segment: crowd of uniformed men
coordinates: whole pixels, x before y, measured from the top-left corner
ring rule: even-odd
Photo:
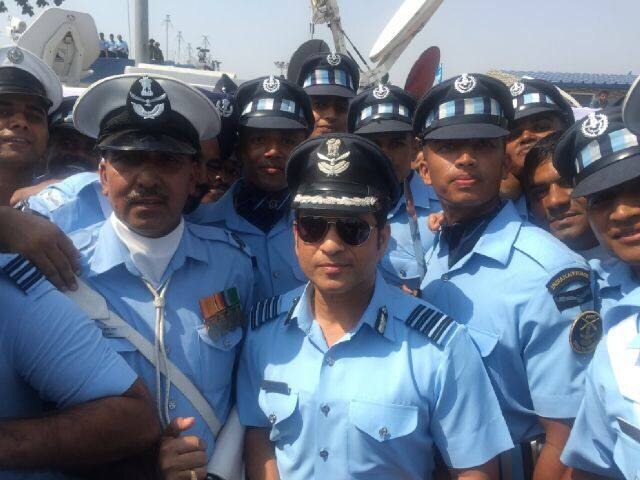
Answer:
[[[381,83],[359,92],[359,66],[349,57],[325,52],[307,58],[296,82],[269,75],[237,86],[226,76],[214,88],[199,90],[168,76],[128,74],[107,78],[90,86],[79,98],[63,98],[59,78],[39,58],[17,47],[0,48],[0,248],[0,469],[0,478],[222,479],[547,479],[640,478],[640,145],[640,88],[630,91],[625,107],[594,111],[576,122],[570,104],[556,87],[542,80],[524,79],[509,85],[483,74],[464,74],[435,85],[419,100],[398,86]]]

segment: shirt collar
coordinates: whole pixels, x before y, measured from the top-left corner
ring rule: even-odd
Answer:
[[[381,274],[377,271],[374,292],[370,302],[359,321],[351,332],[347,333],[345,340],[349,339],[358,333],[360,329],[366,326],[391,341],[395,341],[396,337],[395,326],[393,322],[393,312],[389,301],[392,297],[390,288],[384,280]],[[310,332],[312,324],[315,319],[311,306],[313,287],[310,282],[308,283],[298,301],[291,314],[289,324],[295,323],[307,336]]]

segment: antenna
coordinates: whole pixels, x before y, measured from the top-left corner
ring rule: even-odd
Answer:
[[[181,45],[184,38],[182,34],[182,31],[178,31],[177,39],[178,43],[178,47],[177,54],[176,63],[178,63],[179,65],[181,58]]]
[[[187,46],[188,64],[193,64],[193,58],[192,53],[193,51],[191,43],[188,43]]]
[[[203,48],[205,49],[209,49],[210,44],[209,37],[205,35],[203,35]]]
[[[167,61],[169,58],[169,27],[173,27],[170,16],[168,13],[162,23],[165,25],[165,36],[166,40],[165,47],[165,51],[167,55]]]

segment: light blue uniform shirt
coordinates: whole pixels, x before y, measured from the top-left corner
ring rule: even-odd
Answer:
[[[629,265],[612,256],[604,259],[593,259],[589,263],[595,276],[596,286],[601,315],[603,315],[605,331],[611,327],[614,321],[620,320],[618,316],[608,317],[607,312],[632,291],[636,288],[640,286],[640,284],[635,278]]]
[[[472,250],[452,267],[448,267],[448,245],[437,236],[435,248],[427,254],[427,274],[422,285],[422,298],[467,326],[480,351],[495,389],[514,442],[521,443],[542,433],[537,416],[559,419],[575,417],[583,391],[584,371],[592,355],[575,354],[570,345],[570,327],[582,310],[576,306],[560,310],[546,285],[559,274],[566,271],[578,271],[588,275],[586,262],[547,232],[523,221],[512,203],[508,201],[488,226]],[[559,297],[567,291],[559,288]]]
[[[62,409],[104,397],[121,395],[131,387],[137,376],[122,359],[109,348],[96,325],[72,302],[45,280],[39,280],[24,293],[10,280],[6,273],[0,272],[0,303],[2,310],[0,317],[0,383],[2,390],[0,397],[0,419],[8,419],[40,417],[56,409]],[[0,471],[0,479],[52,479],[65,478],[60,474],[50,472]],[[35,272],[35,268],[30,268],[26,259],[17,264],[9,272],[25,279]],[[13,257],[0,255],[0,265],[6,266]]]
[[[617,306],[610,309],[605,320],[612,326],[599,344],[586,376],[585,395],[561,459],[567,465],[604,476],[632,480],[640,478],[640,335],[638,331],[638,312],[640,308],[640,287],[622,298]]]
[[[307,280],[298,263],[294,248],[293,225],[293,211],[277,222],[269,232],[264,232],[241,216],[235,211],[233,196],[239,185],[237,181],[217,202],[202,205],[188,217],[194,222],[203,225],[213,225],[227,230],[233,233],[248,245],[257,262],[257,289],[255,297],[256,301],[284,293],[304,284]]]
[[[420,279],[415,250],[410,228],[410,220],[404,195],[403,195],[394,209],[389,213],[388,220],[391,230],[391,234],[386,253],[380,263],[379,268],[388,284],[400,287],[405,284],[413,290],[419,289]],[[440,203],[432,187],[426,185],[418,174],[414,172],[410,181],[417,217],[418,225],[423,252],[426,253],[433,244],[435,234],[428,227],[428,216],[441,210]]]
[[[165,341],[168,357],[196,386],[209,402],[219,420],[224,423],[232,404],[232,373],[242,337],[242,327],[237,327],[214,340],[207,334],[198,301],[230,288],[236,288],[245,312],[252,301],[253,275],[250,255],[244,251],[223,230],[186,223],[182,239],[161,280],[161,285],[171,276],[165,298]],[[153,344],[155,339],[156,311],[153,297],[130,258],[129,251],[116,234],[110,221],[74,233],[70,236],[82,255],[82,278],[104,297],[111,309]],[[188,433],[206,440],[208,457],[213,453],[215,441],[204,420],[186,397],[172,384],[169,396],[169,412],[171,419],[178,417],[196,417],[196,424]],[[156,392],[155,368],[128,340],[109,335],[105,330],[110,346],[121,354],[143,380],[151,392]]]
[[[374,294],[358,325],[329,349],[311,309],[311,286],[258,303],[252,310],[249,333],[240,360],[237,384],[238,409],[241,422],[248,426],[270,428],[270,438],[274,443],[279,472],[282,479],[429,479],[433,469],[434,444],[438,447],[448,465],[458,468],[478,466],[513,446],[496,398],[479,356],[464,328],[419,300],[387,285],[378,273]],[[407,318],[423,326],[423,333],[405,325]]]
[[[97,173],[79,173],[47,187],[37,194],[28,199],[29,208],[47,217],[60,228],[63,232],[68,233],[94,225],[103,221],[111,214],[112,209],[106,196],[102,195],[102,188]]]

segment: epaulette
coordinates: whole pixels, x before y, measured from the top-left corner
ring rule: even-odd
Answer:
[[[268,322],[278,317],[281,312],[280,310],[281,296],[277,294],[276,296],[265,299],[252,306],[249,315],[249,322],[252,330],[256,329]]]
[[[589,270],[582,268],[575,267],[564,269],[554,275],[546,285],[554,300],[558,309],[561,311],[581,305],[592,300],[593,296],[591,278]]]
[[[17,255],[1,268],[16,285],[20,289],[25,293],[29,293],[44,276],[36,266],[20,255]]]
[[[456,322],[450,317],[440,311],[421,304],[414,308],[404,322],[410,328],[419,332],[427,337],[436,344],[443,346],[446,334]]]
[[[573,261],[577,267],[585,263],[584,259],[570,249],[559,240],[552,236],[550,233],[527,223],[523,224],[517,237],[514,243],[514,247],[542,267],[545,272],[553,272],[562,267],[571,264]]]
[[[220,227],[208,225],[201,225],[192,223],[188,223],[188,227],[193,234],[200,238],[223,242],[233,246],[249,256],[252,257],[252,253],[246,243],[240,239],[240,237],[235,233]]]

